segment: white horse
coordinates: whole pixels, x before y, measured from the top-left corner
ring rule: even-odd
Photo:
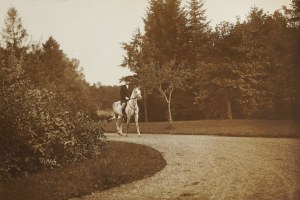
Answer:
[[[137,103],[138,100],[142,99],[142,97],[141,92],[139,87],[134,87],[130,98],[127,103],[125,110],[125,112],[127,116],[127,120],[126,137],[128,132],[130,120],[133,115],[135,117],[135,121],[137,132],[139,136],[141,135],[140,132],[138,122],[138,117],[139,109]],[[117,131],[119,135],[122,135],[122,126],[123,116],[122,112],[121,101],[117,101],[112,104],[112,108],[115,116],[116,125],[117,127]]]

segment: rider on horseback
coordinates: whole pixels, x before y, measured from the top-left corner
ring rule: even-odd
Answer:
[[[127,78],[128,79],[124,79],[125,83],[124,85],[121,85],[120,92],[121,101],[122,109],[122,113],[124,118],[126,118],[126,114],[125,110],[127,103],[130,98],[131,92],[131,88],[129,84],[130,84],[130,80]]]

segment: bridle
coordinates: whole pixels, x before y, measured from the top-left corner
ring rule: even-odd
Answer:
[[[129,100],[139,99],[138,98],[137,94],[135,97],[131,98],[128,99],[127,104],[129,107],[135,111],[137,109],[136,106],[132,107],[129,103],[128,104]]]

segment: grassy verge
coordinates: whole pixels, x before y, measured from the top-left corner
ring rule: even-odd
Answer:
[[[67,199],[71,197],[76,197],[90,194],[95,191],[100,191],[136,180],[145,178],[150,176],[161,170],[166,164],[166,162],[160,153],[152,148],[137,144],[117,142],[109,142],[108,146],[98,158],[72,164],[56,170],[35,174],[29,176],[16,179],[12,179],[0,182],[0,199],[11,200],[48,200],[53,199],[57,200],[62,199]]]
[[[170,129],[169,122],[163,122],[139,123],[140,129],[142,133],[170,134],[182,134],[205,135],[234,136],[253,137],[277,137],[300,138],[300,122],[289,120],[201,120],[199,121],[178,121],[174,122],[174,127]],[[116,132],[115,122],[109,122],[105,128],[106,132]],[[129,132],[136,132],[135,125],[134,123],[130,124],[130,128]],[[123,130],[125,130],[125,126],[123,123]]]

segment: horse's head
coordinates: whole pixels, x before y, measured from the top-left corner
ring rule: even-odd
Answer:
[[[133,98],[135,98],[139,100],[143,99],[142,98],[141,91],[140,92],[140,87],[134,87],[132,95],[133,95]]]

